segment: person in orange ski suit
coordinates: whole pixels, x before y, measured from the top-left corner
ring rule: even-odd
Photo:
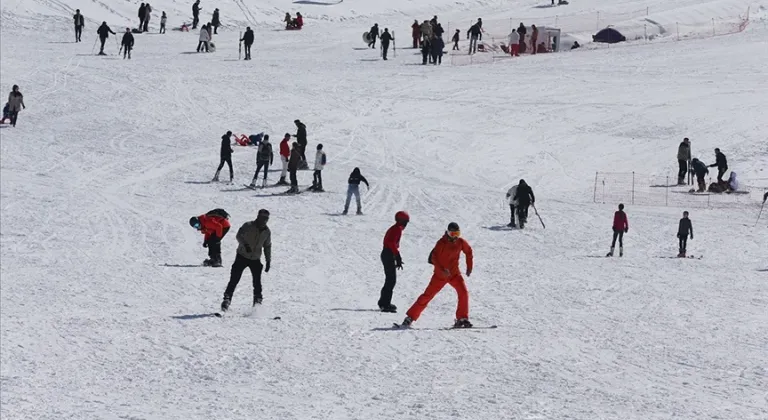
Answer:
[[[458,304],[456,312],[456,321],[453,327],[460,328],[471,328],[472,324],[468,321],[469,313],[469,297],[467,288],[459,267],[459,261],[460,253],[464,253],[466,257],[466,277],[470,276],[473,269],[473,251],[468,242],[461,237],[458,223],[452,222],[443,236],[436,244],[429,257],[429,261],[434,267],[434,273],[425,291],[416,301],[407,312],[407,316],[402,325],[407,327],[413,322],[417,320],[432,299],[448,284],[454,288],[458,295]]]

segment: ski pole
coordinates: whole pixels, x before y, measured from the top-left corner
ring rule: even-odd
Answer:
[[[95,50],[96,43],[97,43],[99,38],[97,34],[97,38],[96,36],[92,49],[92,54],[94,54]]]
[[[759,222],[760,217],[762,213],[765,203],[765,201],[764,200],[761,206],[760,211],[757,218],[756,222],[754,226],[756,227]]]
[[[541,223],[544,229],[546,228],[544,223],[537,210],[535,206],[535,205],[532,204],[532,206],[534,209],[534,211]]]

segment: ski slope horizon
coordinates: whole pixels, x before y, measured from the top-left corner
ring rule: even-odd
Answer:
[[[635,10],[646,6],[672,16],[742,9],[737,1],[574,1],[566,8],[536,8],[548,1],[382,2],[371,4],[348,0],[327,6],[248,0],[220,4],[223,24],[214,54],[193,54],[198,34],[172,31],[191,4],[158,0],[153,9],[170,12],[167,35],[138,34],[132,61],[118,59],[114,38],[108,39],[106,58],[90,54],[97,21],[108,20],[113,30],[135,23],[135,2],[11,0],[0,5],[0,86],[20,85],[27,105],[15,127],[0,128],[0,417],[10,419],[359,419],[385,416],[397,419],[765,419],[768,415],[768,303],[766,218],[754,225],[768,180],[768,125],[762,111],[768,104],[766,2],[748,2],[757,20],[740,34],[678,42],[644,42],[468,66],[419,66],[421,57],[409,48],[409,23],[436,15],[442,20]],[[749,195],[724,207],[626,205],[630,225],[623,258],[600,258],[608,251],[615,202],[593,203],[594,172],[634,172],[646,177],[676,174],[676,148],[683,137],[692,138],[694,156],[713,164],[713,148],[720,147],[744,184],[755,188]],[[297,117],[307,124],[310,161],[319,142],[329,156],[323,177],[326,193],[283,197],[239,188],[254,176],[255,150],[234,145],[235,184],[208,183],[216,169],[221,134],[267,132],[275,146]],[[426,287],[431,273],[428,252],[453,220],[474,249],[476,270],[468,279],[471,319],[477,326],[499,324],[496,330],[441,331],[452,323],[457,297],[449,287],[435,298],[411,331],[388,331]],[[244,273],[227,318],[215,319],[236,250],[235,231],[261,208],[270,209],[273,240],[272,271],[263,275],[264,305],[250,313],[250,275]],[[406,269],[398,272],[394,315],[374,311],[384,276],[379,259],[382,237],[399,209],[412,215],[400,245]],[[233,229],[223,240],[224,269],[194,267],[206,256],[201,237],[186,221],[217,206],[230,212]],[[509,231],[505,191],[523,177],[533,186],[544,229],[532,212],[525,230]],[[376,22],[399,33],[397,57],[381,62],[376,50],[361,50],[360,34]],[[372,185],[363,195],[363,216],[341,217],[348,174],[359,166]],[[687,249],[701,260],[662,258],[677,254],[676,222],[689,209],[696,236]],[[249,24],[257,31],[252,61],[237,61],[237,33]],[[301,11],[308,19],[303,31],[282,32],[278,21],[286,11]],[[76,7],[88,18],[81,44],[74,44],[69,18]],[[309,186],[312,172],[299,171],[299,186]],[[213,6],[203,1],[205,21]]]

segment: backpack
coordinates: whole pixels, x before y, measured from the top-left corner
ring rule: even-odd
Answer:
[[[321,163],[323,166],[326,165],[327,160],[326,159],[326,155],[327,154],[323,153],[321,159]]]
[[[229,219],[229,214],[224,210],[220,208],[216,208],[206,213],[207,216],[216,216],[221,217],[225,219]]]

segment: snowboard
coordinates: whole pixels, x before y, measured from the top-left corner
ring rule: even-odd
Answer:
[[[470,328],[448,327],[437,328],[439,330],[474,330],[495,329],[499,327],[496,325],[488,325],[484,326],[474,326]],[[400,330],[418,330],[423,329],[421,328],[407,327],[397,323],[393,323],[393,329]],[[423,328],[428,330],[429,328]]]

